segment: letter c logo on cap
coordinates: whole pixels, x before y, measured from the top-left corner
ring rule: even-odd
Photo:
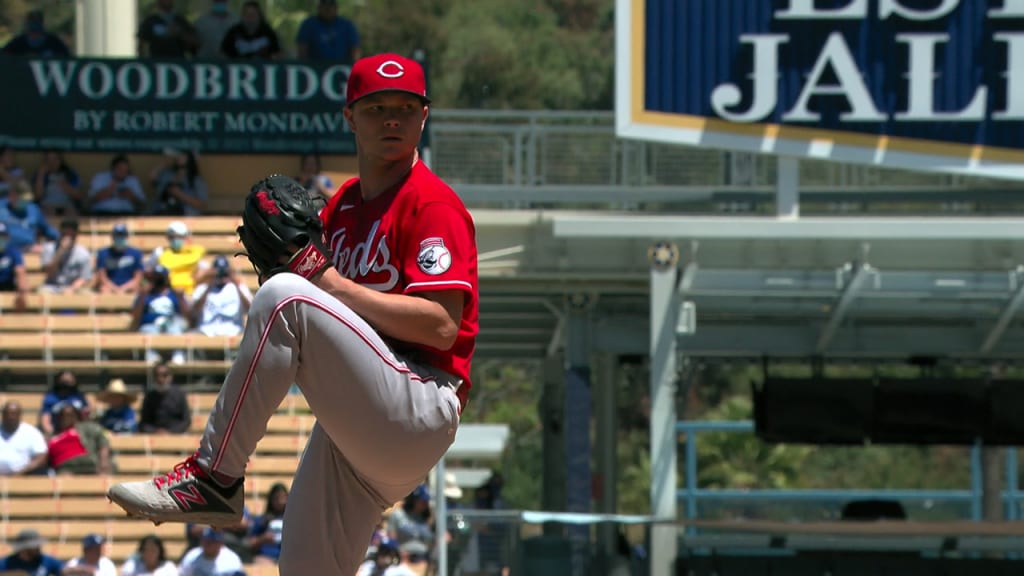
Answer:
[[[381,76],[387,78],[398,78],[404,76],[404,67],[396,61],[388,60],[381,64],[376,71]]]

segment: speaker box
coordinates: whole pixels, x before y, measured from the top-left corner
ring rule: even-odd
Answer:
[[[884,379],[879,382],[875,392],[874,425],[871,436],[873,442],[883,444],[929,445],[934,444],[970,445],[983,435],[989,407],[987,386],[983,380],[947,379]]]
[[[870,434],[872,418],[874,381],[870,380],[854,379],[791,379],[767,378],[760,387],[754,386],[755,429],[758,437],[767,442],[779,442],[813,444],[857,445],[863,444]]]

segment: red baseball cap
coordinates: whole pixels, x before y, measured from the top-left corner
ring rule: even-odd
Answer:
[[[398,91],[413,94],[421,98],[427,105],[431,101],[426,95],[425,76],[422,67],[414,60],[391,53],[385,53],[362,58],[354,63],[347,84],[347,105],[351,105],[360,99],[370,94],[383,91]]]

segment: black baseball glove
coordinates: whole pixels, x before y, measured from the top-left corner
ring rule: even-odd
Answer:
[[[275,274],[282,272],[292,272],[308,279],[315,277],[331,264],[331,255],[326,245],[323,226],[318,214],[317,206],[313,203],[307,190],[290,177],[274,174],[254,184],[246,198],[241,227],[237,227],[237,232],[249,258],[260,277],[261,284]]]

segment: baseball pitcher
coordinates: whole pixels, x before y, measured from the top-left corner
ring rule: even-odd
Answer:
[[[242,515],[245,468],[271,417],[294,382],[306,397],[317,420],[294,479],[285,518],[279,567],[282,575],[354,575],[384,510],[422,482],[453,441],[471,384],[468,377],[478,328],[477,254],[473,219],[454,192],[418,159],[417,147],[429,110],[423,71],[416,62],[392,53],[363,58],[351,68],[344,115],[357,141],[359,176],[345,183],[319,216],[305,189],[291,178],[275,175],[255,183],[246,199],[239,236],[260,278],[238,354],[218,396],[197,452],[167,474],[148,481],[114,484],[107,495],[131,516],[158,522],[181,522],[220,526],[237,524]]]

